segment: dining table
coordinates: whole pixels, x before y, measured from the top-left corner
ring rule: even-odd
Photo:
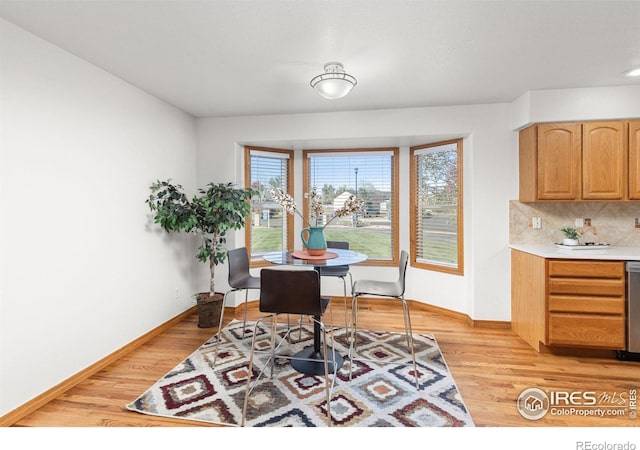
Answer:
[[[291,251],[276,251],[265,253],[262,258],[273,264],[279,265],[302,266],[313,267],[317,272],[322,267],[353,265],[367,260],[368,256],[363,253],[351,250],[328,248],[324,255],[316,256],[308,254],[305,250]],[[313,345],[305,348],[294,355],[291,361],[292,365],[298,372],[310,375],[324,375],[324,357],[321,346],[321,339],[320,316],[314,316],[314,340]],[[337,371],[342,367],[345,358],[329,346],[327,358],[330,372]]]

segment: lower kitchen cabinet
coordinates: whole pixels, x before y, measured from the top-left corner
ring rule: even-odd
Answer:
[[[579,347],[620,350],[626,347],[625,320],[625,270],[623,261],[575,260],[549,259],[512,249],[512,329],[539,352],[544,347]]]

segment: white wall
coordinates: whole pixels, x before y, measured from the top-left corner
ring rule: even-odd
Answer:
[[[192,192],[195,186],[195,121],[191,117],[128,84],[5,21],[0,18],[0,215],[0,416],[8,412],[116,350],[191,306],[194,260],[193,245],[184,239],[168,237],[148,222],[148,186],[157,178],[173,177]]]
[[[291,115],[198,119],[198,150],[197,179],[199,186],[211,181],[236,181],[243,184],[242,145],[249,144],[294,148],[300,165],[301,149],[311,145],[327,148],[342,140],[361,147],[363,141],[370,145],[388,145],[394,141],[400,147],[400,247],[409,250],[409,146],[446,137],[464,137],[464,207],[465,229],[465,273],[464,277],[409,268],[406,297],[467,314],[476,319],[495,320],[510,320],[510,294],[508,256],[508,201],[517,197],[517,153],[508,115],[509,104],[490,105]],[[352,267],[355,278],[395,279],[397,268],[367,267]],[[227,241],[230,247],[244,245],[244,234],[240,232]],[[297,170],[295,178],[296,197],[302,194],[301,170]],[[217,274],[219,289],[226,285],[226,274],[222,268]],[[341,284],[337,281],[327,293],[341,295]],[[207,273],[203,270],[200,276],[204,278]]]
[[[636,118],[640,118],[640,85],[621,86],[530,91],[522,95],[512,103],[512,129],[519,129],[531,123],[562,121],[579,121]]]

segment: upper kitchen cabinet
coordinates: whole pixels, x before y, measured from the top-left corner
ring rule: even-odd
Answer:
[[[569,123],[550,123],[530,126],[520,132],[520,156],[519,160],[520,170],[520,202],[530,202],[540,200],[580,200],[581,140],[581,124]]]
[[[627,122],[614,121],[612,122],[591,122],[583,124],[582,155],[582,199],[587,200],[625,200],[628,183],[627,158]]]
[[[640,121],[608,121],[606,122],[560,123],[535,124],[520,131],[519,151],[520,155],[520,202],[551,201],[613,201],[640,200]]]
[[[634,200],[640,200],[640,120],[639,120],[629,122],[629,199]]]

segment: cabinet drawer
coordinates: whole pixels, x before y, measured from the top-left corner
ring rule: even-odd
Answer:
[[[624,296],[625,285],[624,280],[614,279],[571,278],[549,278],[549,294],[564,294],[587,295],[618,296]]]
[[[626,348],[625,331],[625,320],[623,316],[606,316],[583,314],[568,314],[550,313],[549,318],[549,328],[548,345],[569,346],[578,346],[613,349],[622,349]]]
[[[587,261],[549,260],[549,276],[555,276],[597,278],[624,278],[624,263],[619,261],[612,261],[608,262],[598,261]]]
[[[623,297],[601,297],[579,296],[550,295],[548,308],[550,312],[583,313],[625,315],[625,303]]]

